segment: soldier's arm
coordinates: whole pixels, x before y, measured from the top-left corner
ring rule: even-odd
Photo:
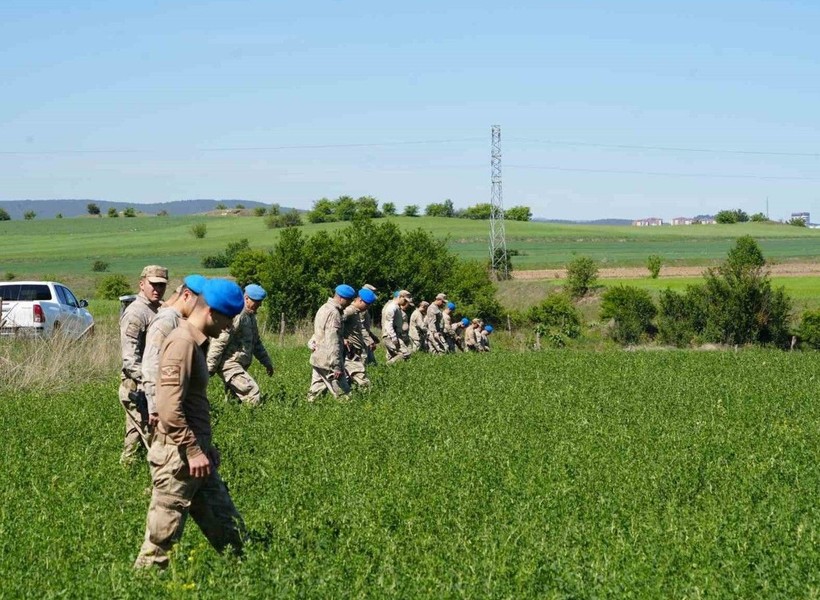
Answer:
[[[398,339],[398,334],[395,330],[394,323],[393,323],[395,312],[399,308],[396,306],[388,310],[384,315],[382,326],[387,337],[391,339]]]
[[[203,454],[203,450],[198,446],[195,435],[188,424],[183,405],[189,386],[195,348],[192,342],[183,338],[173,338],[164,345],[160,360],[160,376],[157,388],[157,407],[159,418],[167,435],[171,438],[171,443],[185,449],[188,459]]]
[[[342,323],[341,318],[337,311],[332,311],[325,323],[325,341],[328,345],[328,355],[330,368],[334,371],[341,371],[343,364],[343,357],[341,351],[341,345],[337,342],[341,336]]]
[[[137,382],[139,386],[142,382],[142,375],[140,351],[140,339],[143,334],[143,325],[136,316],[125,313],[120,321],[120,335],[122,359],[122,371],[129,378]]]
[[[231,334],[231,330],[226,330],[217,338],[211,340],[209,346],[207,357],[207,367],[209,373],[215,373],[221,365],[224,353],[230,339]]]

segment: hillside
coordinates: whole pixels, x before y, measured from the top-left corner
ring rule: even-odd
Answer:
[[[246,208],[267,207],[271,204],[254,201],[238,199],[195,199],[156,203],[139,203],[117,202],[94,199],[55,199],[33,200],[27,199],[0,201],[0,208],[5,209],[13,220],[23,219],[24,214],[29,211],[35,211],[37,219],[47,219],[54,218],[59,214],[66,218],[82,216],[88,216],[87,207],[88,203],[95,203],[100,209],[104,216],[112,206],[119,212],[131,206],[137,211],[145,214],[154,215],[164,211],[169,215],[188,216],[213,211],[220,203],[230,208],[240,204]]]

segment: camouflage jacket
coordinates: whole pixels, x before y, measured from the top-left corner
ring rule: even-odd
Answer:
[[[233,319],[233,328],[223,333],[210,343],[207,360],[209,372],[221,371],[223,375],[231,375],[239,371],[244,371],[249,368],[254,357],[267,369],[273,369],[272,362],[260,338],[255,314],[244,309]]]
[[[148,404],[149,413],[156,413],[156,385],[159,372],[160,356],[163,343],[169,334],[177,327],[182,316],[177,310],[171,307],[165,307],[160,309],[149,324],[146,334],[146,341],[142,364],[142,373],[143,387]]]
[[[146,334],[149,324],[156,314],[158,308],[152,304],[143,295],[138,295],[134,301],[126,307],[119,319],[122,362],[121,380],[129,379],[135,382],[141,390],[142,384],[142,363],[146,340]]]

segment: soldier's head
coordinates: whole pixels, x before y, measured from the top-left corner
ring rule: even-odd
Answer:
[[[359,290],[358,296],[353,301],[353,305],[360,311],[366,311],[370,305],[376,301],[376,294],[366,286]]]
[[[366,283],[362,286],[363,288],[373,292],[374,294],[378,292],[377,288],[375,286]]]
[[[493,326],[488,324],[488,325],[485,326],[483,331],[484,331],[485,334],[491,334],[494,330]]]
[[[173,305],[180,313],[184,318],[188,318],[195,308],[198,298],[201,294],[207,281],[204,276],[196,274],[191,274],[184,278],[183,283],[175,293],[176,298]]]
[[[409,291],[405,290],[400,290],[396,298],[396,302],[399,307],[403,308],[407,306],[413,300],[412,296]]]
[[[259,285],[255,284],[250,284],[244,288],[244,307],[246,311],[255,314],[258,310],[267,294],[266,290]]]
[[[234,317],[241,312],[244,306],[244,299],[242,289],[234,282],[226,279],[217,278],[207,280],[203,288],[202,294],[198,297],[195,307],[188,320],[189,323],[210,337],[218,337],[222,332],[231,328]]]
[[[440,308],[444,306],[447,301],[447,296],[443,293],[439,293],[436,297],[434,303]]]
[[[168,269],[157,265],[148,265],[141,272],[139,283],[139,294],[149,301],[152,305],[159,306],[165,293],[168,281]]]
[[[446,313],[452,313],[452,311],[454,311],[456,307],[455,303],[451,302],[447,302],[447,303],[444,309]]]
[[[347,307],[353,300],[356,296],[356,291],[350,285],[344,284],[339,284],[334,291],[334,300],[343,307]]]
[[[423,301],[419,303],[418,309],[422,314],[426,314],[427,310],[429,306],[429,302],[425,301]]]
[[[460,322],[461,327],[464,328],[468,327],[470,324],[470,320],[466,317],[464,317]]]

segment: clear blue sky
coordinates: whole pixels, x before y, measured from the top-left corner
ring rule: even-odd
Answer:
[[[194,198],[241,198],[306,208],[317,198],[368,194],[400,206],[452,200],[459,207],[490,200],[490,127],[502,125],[504,205],[527,204],[539,217],[576,219],[686,216],[737,207],[751,213],[765,210],[767,196],[773,219],[806,209],[820,222],[820,62],[817,55],[820,1],[706,1],[426,2],[155,2],[5,0],[0,8],[0,71],[5,88],[0,98],[0,199],[90,198],[139,203]]]

